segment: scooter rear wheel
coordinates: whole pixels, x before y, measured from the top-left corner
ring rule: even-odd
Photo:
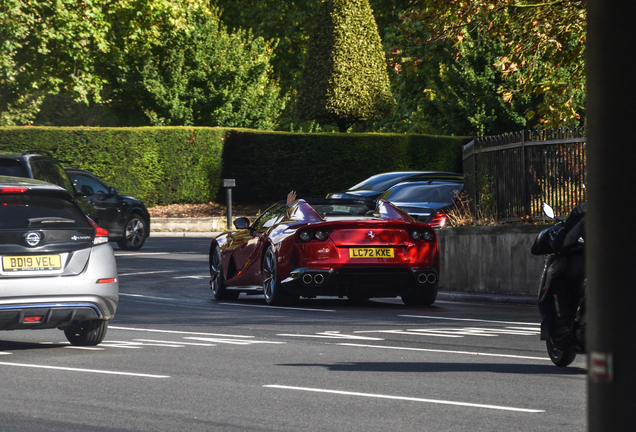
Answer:
[[[551,360],[555,365],[561,367],[565,367],[571,364],[574,360],[577,354],[573,352],[567,352],[560,349],[555,346],[552,339],[547,339],[546,344],[548,353]]]

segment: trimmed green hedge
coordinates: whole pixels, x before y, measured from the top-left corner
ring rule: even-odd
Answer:
[[[300,197],[321,197],[330,192],[343,190],[374,174],[399,170],[425,170],[461,172],[461,148],[469,139],[465,137],[444,137],[396,134],[311,134],[197,127],[98,128],[2,127],[0,131],[0,149],[21,152],[28,149],[46,150],[62,161],[64,165],[88,169],[125,193],[144,200],[149,206],[174,203],[202,203],[217,198],[221,202],[225,202],[225,192],[220,186],[223,178],[235,178],[237,186],[233,191],[234,203],[269,204],[284,198],[289,190],[297,190]]]
[[[296,190],[299,197],[324,197],[327,193],[344,190],[372,175],[388,171],[419,170],[462,172],[461,149],[470,139],[466,137],[444,137],[420,135],[364,133],[360,134],[310,134],[230,130],[223,151],[223,178],[235,178],[237,186],[232,193],[237,203],[270,203],[284,198],[289,190]]]
[[[221,163],[224,130],[216,128],[157,127],[137,128],[69,128],[37,127],[0,127],[0,149],[21,152],[28,149],[47,150],[66,165],[90,170],[111,185],[119,188],[120,192],[144,200],[148,206],[172,203],[197,203],[209,201],[215,197],[220,183]]]

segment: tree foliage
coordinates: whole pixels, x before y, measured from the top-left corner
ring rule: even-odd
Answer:
[[[231,33],[220,23],[218,11],[203,0],[97,0],[89,2],[25,0],[9,0],[0,7],[0,22],[8,24],[0,27],[0,112],[2,124],[29,124],[36,112],[44,95],[61,93],[78,101],[93,101],[110,105],[122,120],[122,124],[135,125],[153,124],[216,125],[273,128],[285,102],[271,78],[272,69],[269,63],[275,45],[246,31]]]
[[[497,90],[502,100],[509,103],[527,94],[535,97],[535,104],[523,113],[529,121],[546,126],[577,126],[583,121],[585,96],[585,67],[584,63],[586,0],[562,0],[543,2],[523,0],[420,0],[402,13],[403,21],[399,29],[400,38],[397,44],[407,57],[416,50],[420,52],[419,60],[428,60],[421,53],[428,53],[440,44],[451,44],[456,50],[456,60],[470,55],[475,42],[499,41],[497,51],[490,51],[492,64],[498,69],[503,79]],[[472,43],[464,43],[468,38]]]
[[[28,123],[33,117],[44,94],[66,93],[79,100],[85,99],[89,93],[98,94],[104,81],[93,72],[97,58],[108,49],[107,35],[109,24],[104,13],[104,0],[81,2],[73,0],[4,0],[0,6],[0,125],[7,125]]]
[[[384,52],[373,15],[367,0],[325,0],[319,7],[315,17],[315,25],[310,39],[298,102],[298,110],[301,117],[307,120],[315,120],[321,123],[336,123],[342,133],[351,125],[360,120],[378,120],[389,114],[394,104],[391,93]]]
[[[178,15],[167,14],[153,21],[158,35],[155,43],[148,47],[142,40],[131,41],[127,28],[114,29],[111,36],[117,48],[110,53],[114,61],[103,63],[103,74],[113,84],[110,88],[110,104],[130,125],[182,125],[248,127],[263,129],[273,129],[286,101],[279,96],[279,87],[272,81],[270,60],[275,45],[242,29],[230,34],[219,19],[218,11],[207,7],[205,3],[190,1],[188,7],[180,10]]]

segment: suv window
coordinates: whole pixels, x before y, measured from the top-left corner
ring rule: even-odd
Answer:
[[[75,195],[75,190],[68,176],[60,165],[51,159],[39,159],[31,161],[31,166],[34,178],[58,185],[64,187],[67,191],[73,195]]]
[[[77,174],[73,174],[73,183],[78,191],[82,191],[81,190],[83,186],[88,186],[93,189],[94,193],[99,193],[108,194],[111,192],[107,189],[109,188],[101,182],[91,177],[85,175]]]
[[[49,228],[86,228],[91,226],[89,222],[77,208],[70,202],[63,199],[39,195],[18,195],[2,194],[0,198],[0,229],[20,229],[29,228],[34,229]]]
[[[19,177],[28,177],[27,173],[26,173],[24,168],[20,162],[16,160],[12,159],[0,159],[0,175]]]

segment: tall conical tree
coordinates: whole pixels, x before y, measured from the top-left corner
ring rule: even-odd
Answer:
[[[389,114],[395,103],[392,97],[385,56],[375,20],[372,13],[368,0],[324,0],[319,6],[309,44],[297,107],[299,116],[306,120],[315,120],[321,124],[336,124],[341,132],[345,132],[355,121],[380,120]]]

